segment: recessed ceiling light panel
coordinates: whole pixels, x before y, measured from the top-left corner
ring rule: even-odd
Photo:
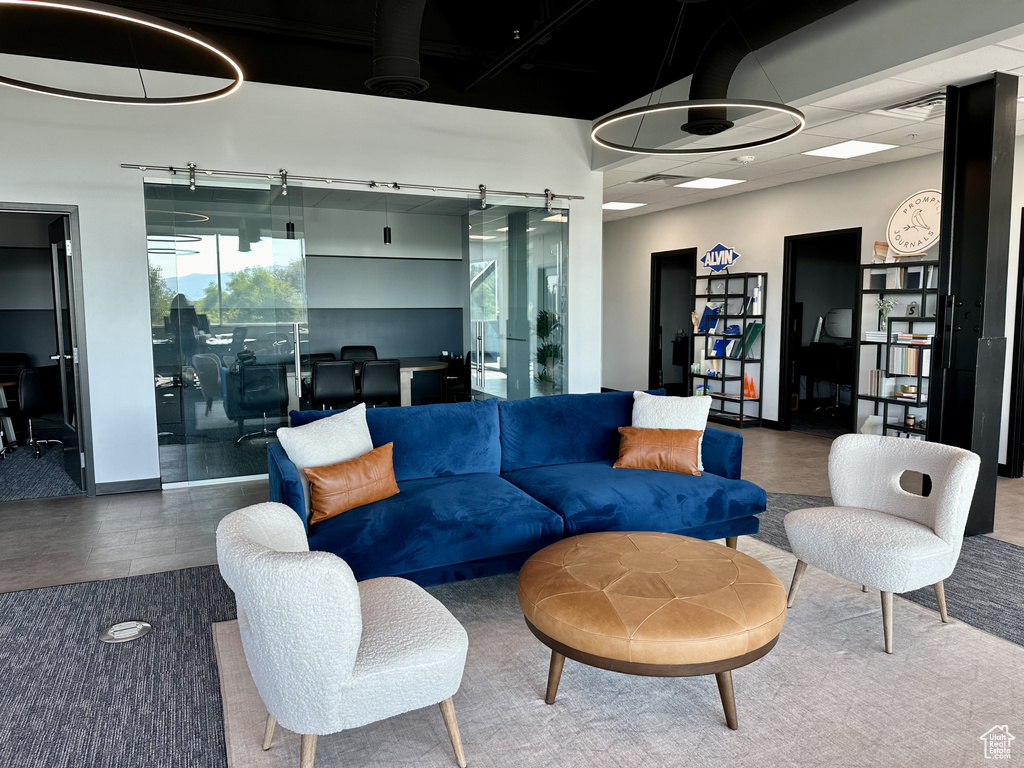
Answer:
[[[491,240],[496,239],[496,235],[469,235],[469,239],[480,240]]]
[[[746,180],[718,178],[698,178],[674,186],[681,188],[712,189],[718,189],[742,183]]]
[[[602,208],[606,210],[613,210],[620,211],[633,209],[647,205],[646,203],[615,202],[608,202],[603,204]]]
[[[898,147],[896,145],[855,140],[851,140],[801,153],[804,155],[842,159],[847,159],[879,152]]]

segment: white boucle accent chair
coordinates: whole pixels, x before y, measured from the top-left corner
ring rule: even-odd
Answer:
[[[959,556],[980,466],[980,458],[971,451],[936,443],[873,435],[850,434],[835,439],[829,455],[829,478],[834,506],[796,510],[785,516],[784,526],[797,562],[787,604],[792,607],[801,578],[808,564],[860,584],[881,590],[885,651],[892,654],[892,619],[893,593],[906,593],[933,584],[942,622],[948,622],[943,582],[953,571]],[[904,491],[899,481],[905,470],[929,475],[933,487],[927,497]]]
[[[349,566],[333,553],[310,551],[302,522],[293,510],[281,503],[263,503],[235,511],[220,521],[216,536],[220,572],[236,596],[239,631],[247,663],[268,715],[263,748],[269,750],[277,723],[301,735],[301,768],[313,768],[317,737],[353,728],[438,703],[459,765],[466,766],[452,698],[460,686],[468,647],[467,632],[439,601],[407,579],[385,577],[357,583]]]

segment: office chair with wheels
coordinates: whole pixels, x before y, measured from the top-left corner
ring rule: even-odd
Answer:
[[[195,371],[199,381],[201,391],[205,400],[205,415],[210,415],[214,401],[222,398],[221,381],[221,359],[215,354],[197,354],[192,357],[192,366]]]
[[[36,439],[34,433],[33,420],[62,412],[62,393],[59,365],[36,368],[25,368],[20,371],[18,378],[18,405],[0,410],[0,418],[18,416],[26,418],[28,423],[28,436],[21,441],[8,443],[0,449],[0,459],[5,458],[7,451],[13,451],[17,443],[32,447],[37,459],[41,457],[42,448],[54,445],[64,445],[60,439]]]
[[[310,399],[314,409],[337,409],[350,407],[358,401],[355,379],[355,363],[351,361],[318,361],[313,364]]]
[[[248,334],[248,327],[239,326],[233,329],[232,334],[232,341],[223,354],[222,358],[229,367],[236,358],[237,354],[245,349],[245,340]]]
[[[360,400],[369,406],[373,407],[385,405],[401,405],[400,362],[396,359],[385,359],[383,360],[367,360],[362,363],[362,371],[360,391]]]
[[[279,416],[284,415],[289,399],[286,373],[284,367],[279,365],[254,365],[240,365],[238,369],[239,405],[240,411],[238,418],[240,433],[244,428],[244,420],[247,415],[256,413],[261,414],[263,422],[262,430],[243,434],[236,440],[236,446],[241,445],[245,440],[259,437],[264,438],[273,437],[277,429],[269,430],[267,424],[267,415],[271,413]]]

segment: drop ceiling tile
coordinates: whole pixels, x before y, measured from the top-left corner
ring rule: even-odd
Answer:
[[[773,151],[790,155],[797,154],[830,145],[836,143],[836,139],[829,137],[813,135],[805,131],[795,136],[786,139],[769,147]]]
[[[865,136],[888,130],[899,129],[911,122],[903,119],[869,114],[863,114],[808,129],[807,133],[812,135],[842,139],[860,139]]]
[[[820,178],[822,174],[818,173],[803,171],[790,171],[771,177],[771,181],[777,184],[793,183],[797,182],[806,181],[811,179]]]
[[[835,158],[831,158],[805,155],[801,154],[796,154],[783,158],[763,163],[762,167],[780,172],[785,172],[799,170],[807,170],[814,167],[835,162]]]
[[[923,83],[931,85],[957,85],[994,71],[1006,71],[1024,66],[1024,51],[993,45],[985,47],[901,73],[897,76],[902,80]]]
[[[637,193],[638,188],[642,189],[644,185],[639,185],[624,183],[604,187],[604,197],[605,201],[620,199]]]
[[[772,167],[768,167],[764,164],[751,164],[751,165],[739,167],[729,173],[729,177],[751,181],[762,179],[785,172],[778,168]]]
[[[659,203],[676,200],[686,195],[686,190],[680,189],[673,187],[668,187],[642,192],[629,198],[627,202],[643,202],[649,205]]]
[[[614,169],[617,171],[631,171],[636,173],[634,178],[638,178],[655,173],[664,172],[681,161],[676,157],[639,156],[625,165]]]
[[[675,175],[701,177],[726,174],[734,168],[740,165],[731,159],[732,155],[727,157],[722,155],[675,166],[666,172]]]
[[[847,110],[858,113],[880,108],[931,92],[934,88],[924,86],[920,83],[903,81],[897,78],[889,78],[862,86],[817,102],[813,106]]]
[[[922,147],[920,144],[916,144],[896,148],[877,154],[879,163],[897,162],[933,154],[940,150]]]
[[[940,151],[944,149],[944,139],[934,139],[915,144],[914,146],[918,148]]]
[[[859,170],[872,167],[881,163],[883,161],[869,162],[859,159],[848,159],[846,160],[837,160],[816,169],[822,174],[833,174]],[[885,153],[878,153],[879,158]]]
[[[624,170],[616,169],[604,172],[604,184],[606,188],[615,185],[621,184],[635,180],[639,176],[632,170]]]
[[[906,121],[905,125],[894,129],[864,136],[863,140],[875,142],[894,144],[901,146],[909,145],[942,138],[944,134],[944,124],[931,122],[916,122]]]

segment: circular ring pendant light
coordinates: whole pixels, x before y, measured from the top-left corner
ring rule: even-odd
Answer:
[[[677,156],[698,155],[737,151],[763,146],[781,141],[800,132],[805,127],[806,119],[802,112],[785,104],[758,100],[716,99],[699,99],[658,104],[630,109],[608,116],[595,124],[591,134],[592,140],[597,144],[608,149],[626,153],[665,156]],[[598,136],[602,129],[629,119],[653,114],[680,111],[699,112],[703,110],[719,112],[729,108],[758,109],[782,114],[793,118],[794,126],[771,137],[727,145],[715,146],[672,148],[640,147],[616,143]]]
[[[171,97],[135,97],[103,94],[64,89],[25,81],[0,75],[0,84],[28,91],[84,101],[114,104],[155,105],[165,106],[201,103],[225,97],[236,91],[244,81],[244,75],[240,66],[231,55],[209,39],[188,29],[149,15],[88,0],[0,0],[0,6],[15,6],[53,9],[121,21],[168,35],[216,56],[225,62],[233,72],[233,82],[222,88],[199,94]]]

